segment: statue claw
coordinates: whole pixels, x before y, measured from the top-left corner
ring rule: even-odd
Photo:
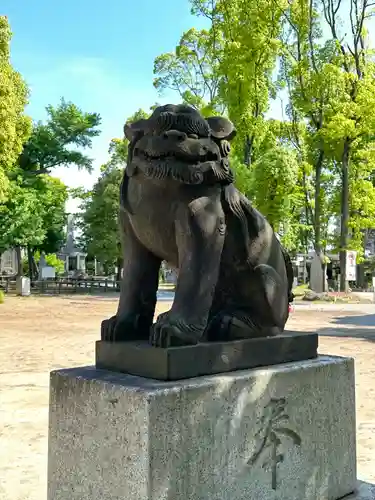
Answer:
[[[125,315],[115,315],[108,319],[102,321],[101,328],[101,340],[108,342],[123,342],[137,340],[147,340],[148,336],[148,329],[141,323],[139,315],[131,314],[127,314]]]
[[[117,318],[116,316],[112,316],[111,318],[103,320],[101,324],[101,340],[103,341],[110,342],[114,342],[114,334]]]
[[[160,315],[155,323],[151,326],[150,342],[153,346],[162,348],[173,347],[188,345],[196,345],[199,341],[201,336],[201,332],[199,328],[199,334],[197,335],[197,329],[179,319],[173,319],[170,312],[168,312]]]

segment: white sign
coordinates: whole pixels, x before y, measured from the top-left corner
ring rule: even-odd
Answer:
[[[41,269],[41,279],[46,279],[55,278],[55,268],[53,267],[47,266],[42,268]]]
[[[347,251],[346,254],[346,281],[355,281],[356,279],[356,262],[357,252],[355,251]]]

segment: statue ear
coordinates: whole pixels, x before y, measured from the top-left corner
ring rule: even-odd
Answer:
[[[212,137],[219,140],[224,140],[231,141],[235,136],[237,132],[236,129],[231,121],[224,117],[216,116],[208,117],[206,120],[209,125],[211,132]]]
[[[147,128],[147,124],[148,120],[146,119],[142,119],[132,123],[129,122],[124,124],[124,133],[126,138],[131,142],[141,133],[145,132]]]

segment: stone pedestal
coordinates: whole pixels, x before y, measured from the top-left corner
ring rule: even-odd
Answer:
[[[22,296],[29,296],[30,294],[30,279],[27,277],[21,276],[16,279],[16,294]]]
[[[321,257],[314,252],[314,256],[311,262],[310,273],[310,287],[314,292],[319,293],[323,293],[324,289],[325,278],[323,268],[323,263]]]
[[[48,482],[48,500],[335,500],[351,493],[356,486],[354,363],[352,359],[319,355],[317,359],[172,382],[166,382],[109,372],[88,367],[55,371],[51,375]]]

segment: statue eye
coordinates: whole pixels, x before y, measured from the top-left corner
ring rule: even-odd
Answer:
[[[198,139],[198,135],[196,134],[190,134],[189,133],[188,138],[194,139]]]

